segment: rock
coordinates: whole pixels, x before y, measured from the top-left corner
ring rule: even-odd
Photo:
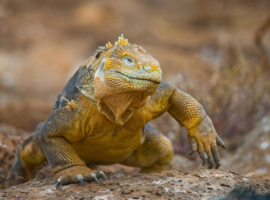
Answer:
[[[246,187],[250,186],[256,188],[258,193],[262,194],[268,192],[270,185],[270,180],[254,179],[255,178],[246,179],[242,176],[228,171],[202,169],[194,170],[190,169],[183,171],[165,171],[159,174],[113,174],[111,173],[107,174],[108,179],[107,181],[99,180],[99,184],[92,182],[85,182],[83,188],[78,184],[74,184],[63,186],[58,189],[55,188],[55,182],[53,178],[49,178],[42,180],[35,180],[16,186],[11,187],[4,190],[0,193],[0,198],[9,199],[13,199],[17,198],[24,199],[107,199],[162,199],[160,198],[198,199],[205,200],[209,198],[213,198],[219,196],[225,196],[233,188],[240,185]]]
[[[16,153],[19,146],[21,142],[25,139],[28,134],[25,132],[17,129],[12,126],[5,124],[0,123],[0,177],[0,189],[4,181],[7,176],[9,170],[15,158]]]
[[[270,114],[258,122],[257,124],[245,137],[242,144],[232,156],[229,157],[222,160],[222,166],[226,168],[249,177],[250,176],[259,176],[262,178],[270,178]]]
[[[2,123],[0,123],[0,188],[4,187],[4,184],[5,180],[8,176],[9,171],[16,157],[16,153],[21,143],[27,138],[30,133],[22,130],[20,130],[10,125]],[[39,180],[44,178],[53,177],[53,174],[48,164],[44,163],[44,167],[43,167],[36,172],[33,176],[34,179],[34,177]]]

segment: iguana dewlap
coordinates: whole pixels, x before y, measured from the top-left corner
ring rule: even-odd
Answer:
[[[167,112],[183,126],[187,127],[189,139],[191,143],[191,154],[197,151],[203,161],[203,165],[208,161],[210,169],[216,164],[216,169],[221,165],[217,147],[219,145],[225,148],[225,145],[216,132],[211,121],[200,104],[190,96],[177,88],[172,84],[162,81],[162,73],[158,61],[138,45],[131,44],[121,36],[115,44],[108,43],[105,47],[99,48],[93,56],[88,59],[84,65],[77,70],[58,97],[53,110],[44,123],[40,124],[35,132],[31,134],[29,138],[23,142],[18,151],[17,158],[12,167],[8,181],[9,186],[28,181],[31,175],[43,162],[47,160],[55,174],[57,182],[57,187],[64,184],[95,180],[100,177],[107,179],[102,171],[91,170],[88,166],[99,165],[109,165],[117,163],[129,166],[139,167],[141,172],[159,172],[170,169],[173,156],[173,150],[171,142],[161,133],[152,126],[148,122]]]

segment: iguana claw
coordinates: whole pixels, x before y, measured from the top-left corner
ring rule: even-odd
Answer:
[[[203,159],[202,166],[203,166],[207,163],[207,159],[205,159],[204,161]]]
[[[83,185],[83,177],[80,173],[79,175],[77,175],[78,180],[79,178],[80,184],[82,187]]]
[[[91,173],[91,175],[95,181],[97,184],[98,182],[98,180],[95,174],[93,173]]]
[[[216,165],[215,169],[218,169],[220,167],[220,163]]]
[[[57,181],[56,188],[57,190],[61,184],[60,179],[59,181],[60,177]]]
[[[107,179],[105,174],[101,171],[99,171],[95,172],[100,175],[101,175],[101,178],[106,181]]]
[[[189,156],[192,156],[196,151],[191,150],[189,153]]]
[[[83,179],[80,179],[80,185],[83,186]]]

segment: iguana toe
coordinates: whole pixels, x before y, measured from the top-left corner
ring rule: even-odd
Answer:
[[[83,178],[80,174],[79,181],[80,179],[80,185],[83,186]]]
[[[215,168],[216,169],[218,169],[220,166],[220,164],[217,164]]]
[[[202,163],[202,167],[203,166],[207,163],[207,159],[204,159]]]
[[[78,181],[79,180],[81,186],[83,186],[83,177],[80,173],[79,176],[78,174],[74,182]]]
[[[96,171],[97,174],[101,176],[102,179],[106,181],[107,179],[105,175],[102,171]]]
[[[97,184],[98,182],[96,175],[93,173],[91,173],[91,175],[94,179],[96,182]]]
[[[89,175],[84,176],[84,180],[89,181],[93,181],[94,180],[97,184],[98,182],[98,180],[96,174],[95,175],[96,171],[95,170],[95,173],[92,173],[88,174]]]

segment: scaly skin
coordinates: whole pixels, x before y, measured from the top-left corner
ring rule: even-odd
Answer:
[[[190,155],[197,151],[205,164],[207,160],[211,169],[215,163],[217,169],[220,165],[220,160],[217,145],[226,146],[218,136],[210,119],[197,101],[171,84],[161,80],[162,73],[158,62],[141,47],[137,45],[131,45],[123,37],[119,37],[119,41],[113,45],[109,43],[103,48],[99,48],[94,56],[90,57],[87,61],[75,74],[58,97],[53,110],[46,120],[21,146],[18,152],[18,157],[13,165],[8,182],[11,186],[29,180],[31,173],[44,161],[48,161],[55,175],[58,187],[62,184],[66,184],[87,181],[96,180],[100,177],[106,179],[103,172],[89,169],[87,165],[109,165],[117,163],[141,168],[140,172],[159,172],[170,169],[173,156],[173,150],[171,142],[147,122],[157,118],[167,111],[183,126],[187,128],[192,148]]]

